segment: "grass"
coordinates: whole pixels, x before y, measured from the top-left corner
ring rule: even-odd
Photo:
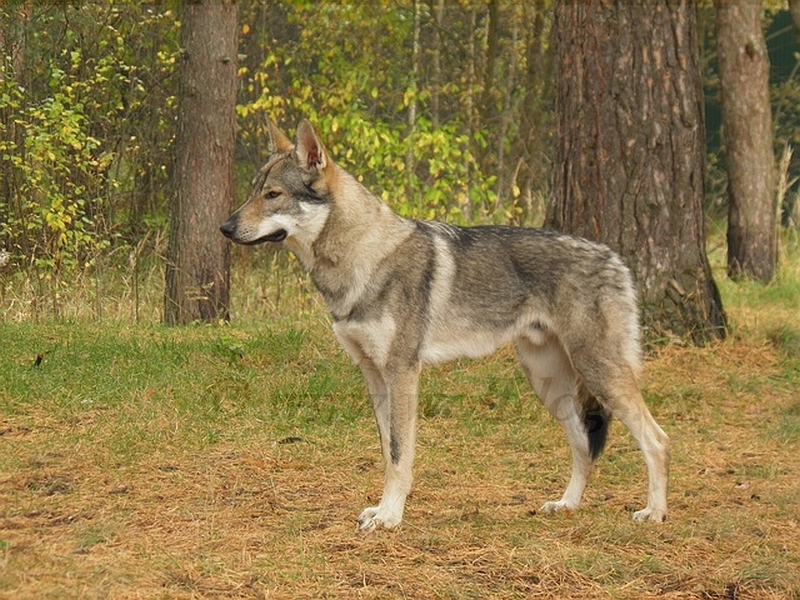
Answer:
[[[734,332],[728,341],[709,348],[666,346],[652,350],[645,366],[645,393],[652,410],[673,441],[670,521],[661,525],[636,525],[630,515],[646,501],[645,471],[640,453],[620,425],[612,427],[609,446],[599,463],[579,512],[553,517],[537,514],[536,507],[560,494],[569,475],[569,453],[559,429],[530,394],[509,350],[479,362],[458,362],[426,370],[423,376],[416,481],[401,529],[366,535],[355,532],[359,509],[378,501],[382,479],[378,440],[360,375],[336,344],[323,311],[291,264],[285,273],[270,271],[268,282],[294,277],[295,296],[278,298],[268,286],[247,285],[248,296],[236,299],[240,318],[232,325],[166,329],[147,317],[132,326],[125,289],[89,316],[65,302],[59,320],[6,317],[0,328],[0,598],[569,598],[800,599],[800,265],[795,253],[771,287],[720,282]],[[303,309],[290,318],[282,307],[294,300]],[[25,303],[6,297],[6,305],[20,311]]]

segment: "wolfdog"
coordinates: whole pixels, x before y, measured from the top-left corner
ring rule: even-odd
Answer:
[[[618,255],[604,245],[554,231],[498,226],[461,227],[440,222],[411,220],[400,217],[342,168],[334,163],[308,120],[299,122],[294,144],[270,122],[270,157],[253,179],[249,198],[220,228],[223,235],[240,244],[282,243],[298,257],[327,304],[337,339],[362,371],[378,427],[385,472],[384,489],[378,506],[365,508],[357,520],[362,531],[400,525],[412,483],[418,388],[421,366],[462,357],[480,357],[513,342],[523,370],[536,395],[564,429],[572,454],[572,474],[562,498],[542,505],[541,513],[577,510],[592,467],[604,447],[612,415],[628,427],[644,455],[649,479],[647,507],[632,514],[635,521],[665,521],[670,441],[646,408],[639,387],[641,355],[637,300],[630,274]]]

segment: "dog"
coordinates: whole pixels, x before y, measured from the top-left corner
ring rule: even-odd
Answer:
[[[647,507],[632,514],[636,521],[664,521],[667,516],[667,488],[670,456],[668,437],[653,419],[642,397],[639,384],[641,353],[638,304],[630,273],[618,255],[604,245],[555,231],[499,226],[461,227],[436,221],[416,221],[400,217],[331,159],[310,122],[300,121],[294,144],[270,122],[270,156],[253,180],[248,200],[219,228],[224,235],[238,244],[282,243],[298,257],[327,304],[338,341],[362,371],[378,427],[385,473],[383,493],[378,506],[365,508],[358,518],[360,531],[397,527],[402,521],[406,499],[412,487],[419,377],[422,365],[489,354],[501,346],[513,343],[521,366],[536,395],[564,429],[572,454],[572,476],[561,499],[544,503],[541,513],[577,510],[594,462],[603,451],[612,415],[628,428],[644,454],[649,480]]]

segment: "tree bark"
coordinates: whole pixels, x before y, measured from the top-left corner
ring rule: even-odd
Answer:
[[[183,4],[181,39],[184,51],[180,72],[179,119],[176,145],[175,194],[171,202],[170,233],[166,279],[164,321],[171,325],[227,319],[229,315],[230,244],[217,230],[232,210],[234,194],[234,155],[237,45],[237,7],[235,3],[208,0]]]
[[[544,0],[535,0],[524,5],[523,19],[530,23],[526,38],[526,71],[523,81],[524,94],[518,114],[519,120],[519,133],[514,154],[519,162],[517,170],[512,182],[518,185],[522,197],[520,223],[530,223],[533,216],[540,217],[538,206],[534,208],[533,203],[535,190],[542,189],[542,182],[546,180],[551,169],[552,153],[548,148],[543,147],[543,142],[550,139],[545,132],[550,129],[549,108],[552,91],[550,74],[553,52],[545,42],[551,39],[551,33],[546,27],[545,15],[551,10],[545,6]]]
[[[772,119],[769,92],[769,60],[761,23],[761,4],[756,2],[736,2],[715,0],[716,14],[717,49],[722,101],[722,130],[728,179],[728,252],[727,257],[728,275],[733,279],[750,278],[767,283],[774,277],[777,261],[777,171],[773,148]]]
[[[485,67],[483,76],[482,115],[482,124],[490,123],[493,119],[495,112],[495,85],[499,40],[499,7],[498,0],[489,0],[486,15],[486,40]]]
[[[470,26],[469,31],[474,32],[469,37],[467,45],[467,75],[466,90],[464,94],[463,103],[464,110],[467,116],[466,121],[466,135],[469,140],[473,139],[476,129],[476,112],[475,108],[476,100],[476,89],[477,71],[476,67],[477,53],[475,34],[478,22],[477,8],[476,4],[470,4]],[[465,181],[469,182],[472,175],[471,163],[468,154],[464,152],[464,159],[463,168]],[[460,207],[462,216],[466,223],[471,219],[472,208],[469,200],[465,200]]]
[[[444,0],[431,0],[431,5],[430,9],[433,14],[434,21],[433,28],[432,69],[431,102],[431,116],[433,129],[437,129],[440,125],[441,120],[440,113],[440,98],[442,86],[442,70],[441,65],[442,43],[442,32],[444,13]]]
[[[646,334],[652,338],[675,335],[697,343],[724,337],[726,322],[720,298],[706,255],[702,204],[704,183],[704,134],[701,85],[694,2],[657,0],[646,5],[618,0],[606,2],[557,2],[553,35],[557,48],[556,115],[556,154],[553,195],[545,225],[609,244],[627,261],[639,288]]]
[[[0,68],[0,83],[5,83],[6,69],[10,65],[13,79],[27,90],[30,77],[25,68],[29,30],[33,14],[32,3],[28,0],[13,7],[14,14],[8,14],[0,23],[0,62],[4,63]],[[14,168],[12,161],[4,159],[0,165],[0,220],[24,220],[26,212],[24,195],[19,193],[21,178],[18,169]],[[0,113],[0,121],[5,139],[12,148],[20,149],[24,147],[24,128],[18,127],[11,111]],[[31,254],[33,242],[24,230],[9,233],[4,242],[6,248],[14,248],[20,254],[27,257]]]
[[[413,22],[411,68],[410,96],[408,105],[407,120],[407,137],[412,138],[416,130],[417,118],[418,97],[421,56],[420,34],[421,30],[421,9],[420,0],[413,0]],[[406,197],[411,198],[413,194],[414,180],[416,164],[414,148],[410,145],[405,156],[406,168]]]

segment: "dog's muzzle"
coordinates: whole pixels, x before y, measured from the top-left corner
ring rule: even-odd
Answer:
[[[247,245],[256,245],[268,242],[278,243],[284,241],[288,234],[286,230],[280,229],[274,232],[253,240],[243,240],[238,237],[236,233],[237,229],[237,219],[235,215],[227,220],[220,228],[221,233],[236,243]]]

